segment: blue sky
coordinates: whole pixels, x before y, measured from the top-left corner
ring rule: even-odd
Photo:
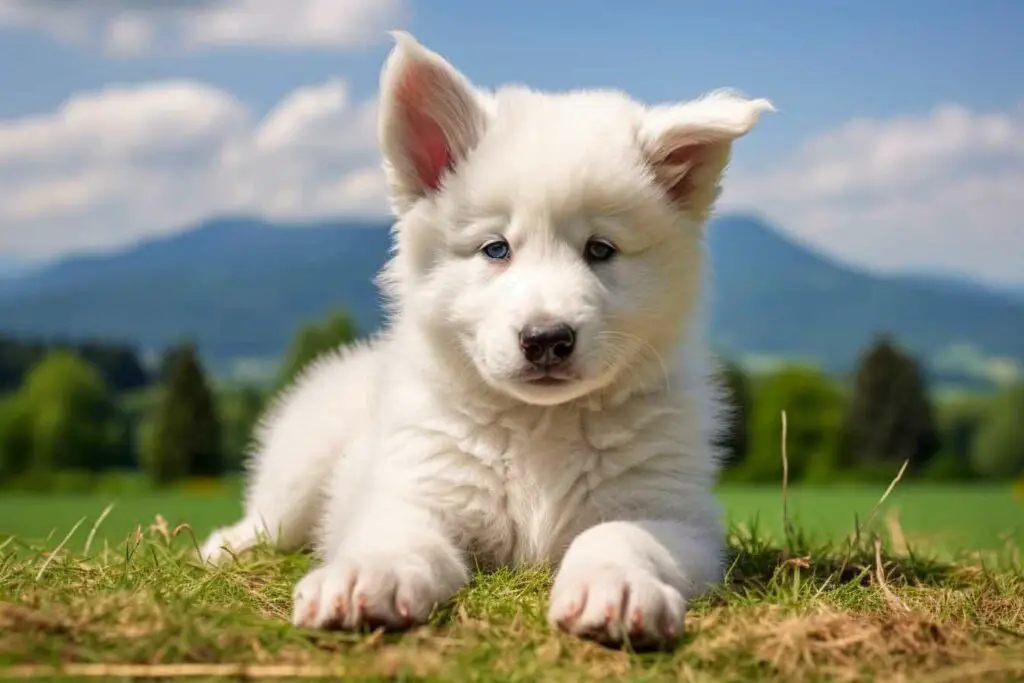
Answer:
[[[244,209],[284,218],[383,211],[373,169],[372,110],[380,64],[390,45],[384,29],[405,27],[482,86],[514,81],[545,89],[610,85],[647,101],[682,100],[723,85],[772,99],[779,109],[738,145],[722,209],[757,209],[789,232],[843,258],[884,269],[952,270],[999,282],[1024,282],[1024,198],[1024,112],[1024,2],[972,2],[916,1],[841,3],[756,1],[608,3],[560,2],[472,3],[450,0],[263,0],[188,0],[172,11],[136,0],[0,0],[0,65],[0,122],[0,253],[44,258],[75,250],[111,248],[227,210]],[[311,159],[309,150],[322,145],[337,157]],[[319,18],[307,22],[297,17],[307,10]]]

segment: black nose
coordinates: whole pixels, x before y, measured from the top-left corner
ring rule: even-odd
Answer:
[[[575,340],[575,330],[566,323],[527,325],[520,333],[520,345],[525,358],[532,364],[543,367],[550,367],[565,361],[573,352]]]

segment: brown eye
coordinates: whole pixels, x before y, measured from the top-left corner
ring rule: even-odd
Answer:
[[[584,257],[588,263],[597,263],[609,261],[617,254],[616,248],[610,243],[604,240],[598,239],[590,239],[587,243],[584,250]]]

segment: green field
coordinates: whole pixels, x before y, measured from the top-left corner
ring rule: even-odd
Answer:
[[[873,517],[879,538],[864,530],[852,537],[855,515],[864,524],[882,493],[874,487],[796,488],[786,496],[791,534],[783,534],[780,489],[726,486],[721,493],[731,521],[729,574],[720,586],[689,604],[685,638],[663,652],[635,652],[628,646],[612,649],[549,629],[544,617],[551,576],[545,570],[479,575],[424,626],[401,634],[307,631],[290,626],[291,590],[313,561],[307,555],[280,555],[265,548],[227,568],[200,567],[190,558],[188,533],[170,539],[169,531],[186,521],[200,539],[213,527],[236,519],[240,506],[236,486],[204,491],[77,495],[0,494],[0,678],[203,679],[359,678],[363,680],[581,681],[862,681],[1024,681],[1024,576],[1019,559],[1024,542],[1024,501],[1009,487],[900,485]],[[113,502],[110,513],[97,528],[95,519]]]
[[[96,542],[120,543],[140,524],[147,528],[159,513],[172,527],[186,521],[201,540],[213,527],[235,521],[241,512],[240,497],[234,485],[223,489],[198,492],[139,492],[128,494],[0,494],[0,537],[13,535],[27,543],[62,537],[80,518],[87,518],[78,541],[83,541],[94,520],[109,503],[115,505],[96,533]],[[899,484],[875,515],[876,524],[887,530],[886,520],[895,517],[904,536],[914,548],[947,557],[963,552],[1005,550],[1009,545],[1024,549],[1024,498],[1008,484],[983,486]],[[884,491],[884,487],[864,486],[836,486],[825,488],[794,488],[788,492],[788,513],[791,523],[814,540],[839,540],[854,530],[856,517],[864,523]],[[752,526],[777,539],[782,535],[782,496],[779,487],[725,486],[720,494],[731,523],[748,527]]]

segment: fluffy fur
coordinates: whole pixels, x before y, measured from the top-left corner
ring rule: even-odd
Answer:
[[[541,93],[517,86],[485,93],[408,34],[399,33],[382,73],[379,134],[396,220],[392,258],[379,279],[390,304],[390,324],[376,339],[319,360],[277,400],[258,430],[242,521],[214,533],[201,551],[206,561],[219,562],[251,548],[261,536],[285,551],[315,543],[321,564],[298,583],[294,595],[294,623],[312,627],[411,626],[464,585],[472,568],[543,563],[558,567],[548,612],[552,626],[608,642],[660,643],[681,634],[687,599],[721,577],[723,536],[719,510],[710,490],[718,472],[711,442],[718,419],[716,395],[699,325],[704,223],[712,207],[733,141],[748,132],[769,103],[720,91],[691,102],[649,107],[611,90]],[[576,331],[571,357],[546,377],[525,359],[519,335],[526,325],[564,322]],[[617,250],[609,260],[587,260],[588,245],[595,238]],[[507,239],[508,258],[490,258],[481,249]]]

